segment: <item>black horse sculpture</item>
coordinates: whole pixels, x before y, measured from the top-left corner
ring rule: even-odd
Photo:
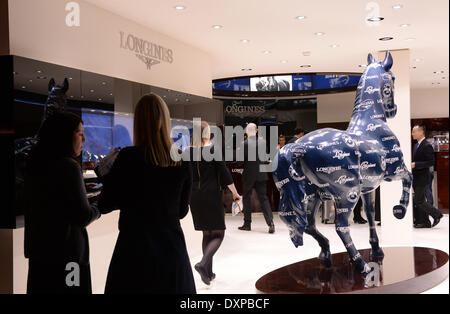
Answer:
[[[315,227],[315,215],[322,200],[334,200],[336,211],[336,231],[342,240],[355,267],[361,273],[369,273],[370,269],[357,250],[350,235],[348,220],[361,195],[370,227],[371,256],[382,258],[384,254],[380,247],[374,220],[374,200],[372,192],[384,181],[402,180],[403,188],[400,203],[393,208],[393,215],[399,219],[404,218],[409,201],[412,176],[405,164],[399,141],[386,122],[386,118],[393,118],[397,112],[397,107],[394,102],[394,76],[390,70],[393,64],[392,56],[388,51],[384,62],[376,62],[371,54],[368,59],[369,64],[360,80],[351,121],[347,130],[323,129],[313,132],[291,144],[285,146],[278,152],[274,178],[281,195],[279,215],[289,228],[291,239],[296,247],[303,245],[303,231],[317,240],[322,250],[318,258],[323,266],[330,267],[332,263],[329,242]]]
[[[24,186],[26,162],[31,151],[38,142],[38,137],[39,129],[33,137],[31,137],[18,139],[14,141],[15,149],[15,206],[17,214],[23,213],[24,207]],[[57,112],[63,112],[66,110],[67,102],[66,92],[69,90],[69,83],[66,78],[62,86],[56,85],[55,80],[52,78],[49,82],[48,88],[49,94],[45,105],[44,114],[41,121],[41,126],[46,119]]]

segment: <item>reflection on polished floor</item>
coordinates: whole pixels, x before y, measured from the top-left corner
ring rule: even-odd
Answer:
[[[273,235],[268,234],[266,229],[263,216],[254,215],[253,231],[248,233],[236,229],[241,223],[240,217],[227,217],[227,232],[223,245],[217,254],[214,261],[214,271],[217,275],[217,279],[208,286],[202,283],[199,275],[195,274],[197,289],[198,293],[258,293],[255,287],[255,283],[259,278],[272,271],[284,266],[315,257],[319,254],[320,249],[314,239],[306,235],[304,246],[297,249],[291,244],[286,226],[282,224],[277,215],[275,215],[277,232]],[[449,219],[447,214],[435,229],[426,229],[414,230],[414,245],[439,249],[447,253],[449,252]],[[333,225],[318,224],[318,229],[329,239],[332,253],[343,252],[345,248],[335,232]],[[370,248],[368,241],[369,230],[367,225],[351,225],[352,236],[357,248],[362,249]],[[449,293],[448,279],[425,293]],[[202,257],[194,255],[191,259],[193,266]],[[380,235],[381,228],[377,226]]]
[[[258,293],[255,287],[257,280],[266,274],[281,267],[318,256],[320,249],[315,240],[308,236],[304,238],[304,246],[297,249],[291,243],[286,226],[280,220],[277,214],[273,215],[276,228],[276,233],[272,235],[267,233],[268,229],[261,214],[253,214],[252,232],[246,232],[236,229],[243,224],[241,217],[226,216],[227,230],[223,244],[214,258],[214,271],[218,277],[207,287],[201,280],[199,275],[194,271],[194,276],[198,294]],[[99,294],[103,293],[108,269],[118,232],[117,230],[118,212],[114,212],[109,215],[105,215],[98,221],[89,226],[90,249],[93,292]],[[416,229],[413,234],[415,246],[435,248],[449,253],[449,216],[445,215],[438,226],[432,229]],[[25,293],[28,268],[28,263],[23,254],[23,228],[14,230],[14,293]],[[193,229],[192,218],[190,213],[182,222],[192,266],[201,260],[201,234]],[[358,250],[370,248],[368,225],[357,225],[351,224],[351,231],[354,242]],[[318,228],[330,241],[331,253],[345,252],[345,248],[336,233],[333,225],[326,225],[318,223]],[[445,281],[425,293],[449,293],[449,282],[448,277]],[[377,227],[379,234],[381,239],[381,228]]]

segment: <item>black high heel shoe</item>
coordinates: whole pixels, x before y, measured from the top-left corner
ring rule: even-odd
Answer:
[[[199,263],[197,263],[194,268],[200,275],[202,280],[206,285],[210,285],[211,278],[209,277],[205,268]]]

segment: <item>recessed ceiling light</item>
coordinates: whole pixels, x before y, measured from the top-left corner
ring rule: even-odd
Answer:
[[[221,25],[213,25],[212,28],[215,29],[221,29],[224,27]]]
[[[298,16],[294,18],[298,20],[303,20],[307,18],[306,16]]]
[[[423,60],[419,58],[416,58],[415,61],[417,62],[421,62]]]
[[[372,22],[379,22],[384,20],[384,18],[382,17],[371,17],[373,18],[368,18],[367,21]]]
[[[26,86],[23,86],[20,88],[25,89],[26,89]]]
[[[37,70],[36,73],[41,74],[42,72],[42,70]]]
[[[410,67],[413,69],[417,69],[417,67],[415,66]]]
[[[102,101],[102,98],[98,98],[98,101]]]
[[[180,99],[175,99],[175,102],[178,102],[179,100]]]
[[[34,81],[31,79],[29,80],[27,81],[31,83]]]
[[[69,76],[68,80],[72,80],[74,78],[70,77]]]
[[[281,60],[280,62],[284,64],[285,64],[289,61],[285,60]]]
[[[340,45],[334,44],[329,47],[334,48],[338,48],[339,46]]]
[[[104,86],[108,84],[105,82],[100,83]]]
[[[312,66],[310,65],[302,65],[299,67],[304,68],[309,68]]]
[[[187,7],[180,5],[178,5],[174,7],[176,10],[185,10],[186,8]]]
[[[111,96],[113,96],[113,93],[108,94]]]
[[[403,8],[403,5],[399,4],[395,5],[391,8],[395,9],[399,9]]]
[[[72,96],[71,94],[70,98],[74,98],[73,94]]]
[[[267,50],[263,51],[263,54],[267,54],[266,55],[271,53],[271,51]]]
[[[83,99],[85,97],[82,95],[79,97]]]
[[[326,34],[323,32],[316,32],[315,35],[318,36],[322,36]]]
[[[400,27],[405,28],[409,27],[411,25],[409,24],[401,24]]]
[[[186,99],[186,102],[190,102],[190,100],[188,99]]]
[[[37,79],[44,80],[48,78],[45,76],[38,76]]]
[[[301,53],[304,55],[302,56],[310,56],[311,54],[311,52],[309,51],[305,51]]]
[[[239,41],[241,41],[241,43],[249,43],[249,40],[245,39],[243,39]]]
[[[378,39],[381,41],[389,41],[395,39],[392,37],[383,37]]]
[[[93,93],[95,91],[91,89],[90,92]]]

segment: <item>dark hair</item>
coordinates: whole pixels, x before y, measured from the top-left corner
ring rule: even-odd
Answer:
[[[417,124],[416,127],[420,128],[423,132],[423,133],[426,138],[426,126],[423,124]]]
[[[34,148],[30,155],[29,166],[31,169],[35,169],[41,165],[44,161],[53,161],[57,159],[68,157],[73,157],[73,139],[74,133],[78,128],[80,123],[83,123],[80,117],[72,113],[64,113],[58,112],[46,119],[43,123],[38,133],[38,143]]]
[[[297,135],[301,133],[305,133],[305,130],[302,128],[296,128],[294,131],[294,135]]]

